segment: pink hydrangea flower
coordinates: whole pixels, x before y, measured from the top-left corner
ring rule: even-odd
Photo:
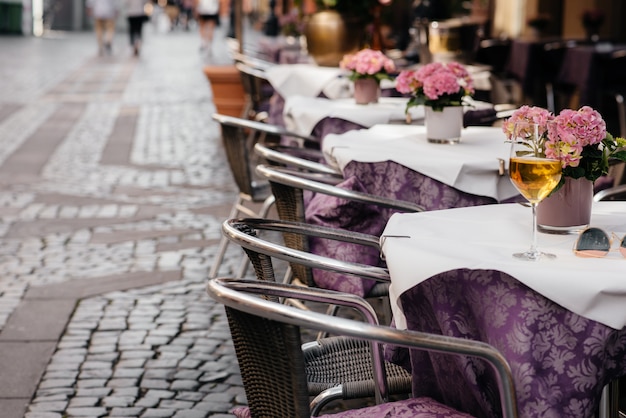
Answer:
[[[352,79],[364,78],[368,77],[380,79],[385,78],[396,69],[394,62],[380,51],[368,49],[364,49],[354,54],[348,54],[344,56],[340,63],[340,68],[352,71]]]
[[[614,137],[606,131],[606,124],[599,112],[586,105],[578,110],[564,109],[556,116],[541,107],[522,106],[505,121],[502,128],[507,139],[512,141],[514,134],[514,126],[520,122],[530,122],[539,124],[540,148],[540,155],[561,161],[563,172],[561,183],[564,177],[583,178],[594,181],[601,176],[608,173],[609,159],[614,158],[621,161],[626,161],[626,154],[623,150],[626,145],[626,139]],[[518,129],[517,134],[523,137],[533,133],[530,129],[526,131]]]
[[[548,139],[546,143],[546,156],[550,158],[556,158],[562,161],[562,168],[569,167],[578,167],[582,158],[583,147],[600,144],[605,139],[607,134],[605,122],[599,113],[590,107],[585,106],[577,111],[566,109],[562,110],[559,115],[554,118],[554,123],[548,124]]]
[[[408,105],[426,104],[436,109],[448,106],[460,106],[462,98],[474,93],[473,80],[463,65],[456,62],[445,63],[435,62],[423,66],[416,70],[406,70],[401,72],[396,79],[396,90],[401,93],[406,94],[411,94],[415,97]]]
[[[548,122],[554,118],[554,115],[546,109],[532,106],[524,105],[514,112],[503,124],[502,128],[508,140],[510,140],[514,133],[514,127],[517,123],[522,122],[535,123],[539,125],[539,130],[538,134],[542,137],[547,129]],[[526,134],[530,134],[528,131]]]

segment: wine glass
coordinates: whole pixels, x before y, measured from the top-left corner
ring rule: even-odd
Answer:
[[[515,258],[532,261],[536,261],[542,258],[555,258],[554,254],[545,253],[537,250],[537,229],[536,210],[537,204],[547,197],[558,184],[561,178],[562,167],[559,160],[545,157],[545,140],[546,126],[527,122],[519,122],[514,125],[513,134],[511,138],[511,148],[509,164],[509,176],[514,186],[530,204],[532,209],[532,241],[530,249],[524,252],[512,254]]]

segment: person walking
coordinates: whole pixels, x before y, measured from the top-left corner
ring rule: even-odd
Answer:
[[[128,25],[128,29],[130,45],[133,50],[134,56],[139,56],[142,40],[142,30],[144,22],[148,19],[145,8],[146,6],[146,0],[125,0],[125,7]]]
[[[201,51],[207,51],[211,53],[214,30],[216,26],[220,24],[220,0],[196,0],[195,9],[196,19],[199,25],[199,31],[201,39],[201,45],[200,47]]]
[[[99,55],[110,54],[112,53],[112,45],[115,28],[115,21],[118,11],[116,0],[87,0],[87,12],[94,20],[94,26],[98,44]]]

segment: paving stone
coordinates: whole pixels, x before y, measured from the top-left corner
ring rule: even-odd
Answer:
[[[54,402],[41,402],[33,403],[30,407],[30,411],[49,412],[63,412],[66,408],[69,402],[63,401],[58,401]]]
[[[102,398],[94,397],[75,397],[73,398],[72,398],[69,404],[70,407],[92,407],[96,405],[101,399]]]
[[[150,389],[169,389],[170,387],[170,382],[166,380],[152,379],[142,379],[140,386],[141,388]]]
[[[173,409],[157,408],[154,408],[150,409],[146,409],[142,414],[140,418],[168,418],[173,416],[176,412],[177,411]]]
[[[185,411],[177,411],[175,415],[174,414],[174,418],[206,418],[208,415],[207,411],[199,410],[187,410]]]
[[[29,290],[48,285],[99,282],[101,287],[86,285],[74,294],[59,294],[78,301],[72,316],[56,323],[67,324],[49,364],[46,358],[40,380],[25,417],[38,418],[131,416],[136,417],[186,417],[227,416],[232,406],[246,401],[238,393],[242,389],[237,368],[208,366],[207,362],[233,364],[232,345],[224,345],[230,338],[222,307],[217,310],[204,291],[205,279],[220,237],[219,226],[236,190],[219,142],[219,126],[205,117],[215,111],[209,83],[200,68],[205,64],[197,53],[197,33],[149,33],[140,60],[130,60],[123,53],[124,34],[119,33],[119,52],[105,61],[94,57],[93,33],[68,33],[62,47],[49,39],[9,38],[0,43],[0,56],[12,56],[11,68],[20,68],[20,72],[10,71],[0,81],[0,104],[18,97],[23,111],[10,120],[10,133],[5,119],[0,124],[0,167],[13,151],[42,132],[50,137],[58,124],[55,115],[76,115],[55,144],[24,183],[21,176],[11,176],[13,190],[6,194],[0,184],[0,236],[11,239],[0,241],[0,331]],[[230,251],[224,263],[225,269],[234,269],[240,256]],[[9,54],[5,49],[19,41],[26,50],[26,54]],[[230,395],[233,403],[222,403],[220,399],[204,400],[209,394]],[[144,272],[145,283],[135,278],[114,282],[114,278]],[[28,82],[15,82],[14,77],[23,77]],[[46,66],[34,66],[31,62],[46,62]],[[215,34],[223,36],[223,26]],[[44,137],[39,144],[50,144]]]
[[[165,399],[160,402],[159,407],[174,409],[181,410],[187,410],[194,406],[194,402],[176,400],[166,399]]]
[[[103,416],[107,414],[106,408],[102,407],[75,407],[77,408],[72,407],[67,409],[66,412],[69,417],[99,417]]]
[[[144,408],[138,407],[125,407],[127,408],[119,407],[114,407],[111,411],[109,415],[111,417],[137,417],[143,412]]]

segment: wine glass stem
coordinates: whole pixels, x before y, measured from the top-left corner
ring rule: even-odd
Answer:
[[[537,254],[537,217],[536,210],[537,204],[535,203],[531,203],[532,213],[532,236],[530,252],[533,254]]]

